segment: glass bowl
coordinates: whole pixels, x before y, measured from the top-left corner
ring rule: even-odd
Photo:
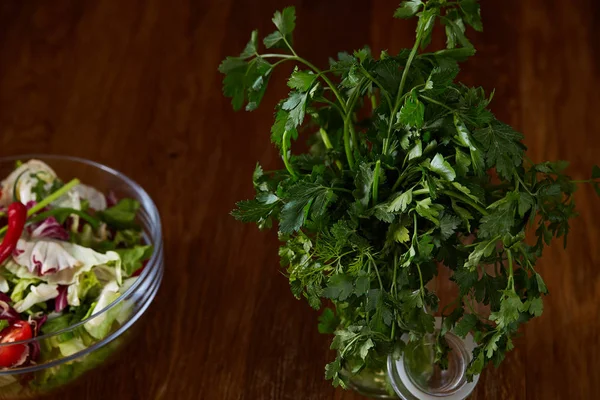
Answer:
[[[103,364],[124,344],[132,333],[132,326],[144,313],[157,293],[163,275],[164,263],[161,223],[157,208],[146,192],[136,183],[116,170],[94,162],[76,157],[49,155],[24,155],[11,157],[0,158],[0,177],[7,176],[14,168],[16,160],[38,159],[50,165],[64,182],[77,177],[83,183],[91,185],[104,193],[114,192],[117,198],[133,198],[141,204],[137,222],[142,226],[145,241],[154,246],[154,252],[141,274],[121,296],[102,310],[67,328],[50,334],[43,335],[24,341],[0,345],[5,346],[21,343],[39,347],[42,355],[36,364],[23,367],[0,370],[0,399],[13,399],[34,398],[64,386],[73,382],[86,372]],[[85,324],[101,321],[109,315],[119,315],[106,335],[100,339],[90,339],[78,349],[44,354],[44,350],[69,339],[79,329],[83,329]]]

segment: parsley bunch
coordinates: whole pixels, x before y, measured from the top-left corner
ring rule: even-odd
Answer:
[[[521,324],[542,313],[546,285],[534,265],[553,238],[567,238],[570,218],[576,216],[573,199],[576,183],[565,174],[566,161],[534,163],[526,157],[521,134],[495,118],[488,107],[493,97],[482,90],[455,83],[460,63],[476,52],[464,33],[468,25],[479,32],[482,28],[478,0],[412,0],[403,2],[393,15],[398,18],[418,17],[415,45],[394,55],[383,52],[376,59],[366,47],[351,54],[341,52],[324,71],[296,53],[293,46],[295,11],[290,6],[272,17],[277,30],[263,39],[267,52],[260,51],[257,30],[239,57],[228,57],[218,68],[225,76],[222,87],[236,109],[254,110],[260,105],[273,69],[283,64],[296,64],[287,83],[291,93],[277,105],[270,139],[281,152],[285,170],[266,172],[258,165],[253,176],[256,198],[238,203],[233,217],[269,229],[276,220],[282,245],[279,252],[295,297],[305,297],[313,308],[321,309],[323,300],[335,306],[335,312],[326,307],[320,319],[319,331],[335,334],[331,347],[337,350],[337,358],[326,367],[326,377],[343,386],[342,368],[354,374],[365,368],[382,368],[388,354],[403,352],[402,334],[409,333],[412,343],[435,331],[433,313],[438,312],[439,297],[426,287],[443,265],[451,269],[459,294],[450,310],[441,310],[444,320],[437,337],[436,358],[443,368],[448,350],[443,334],[451,330],[463,337],[472,331],[478,344],[467,373],[478,374],[489,361],[499,364],[513,346],[511,338]],[[445,27],[447,49],[426,52],[436,23]],[[294,155],[290,148],[301,132],[310,134],[310,152]],[[600,195],[600,169],[596,165],[589,181]],[[529,245],[525,240],[526,229],[533,228],[537,239]],[[482,316],[472,304],[488,305],[490,312]]]

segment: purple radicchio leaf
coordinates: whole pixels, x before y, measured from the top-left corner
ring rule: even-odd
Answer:
[[[39,317],[30,317],[29,322],[32,328],[33,332],[33,336],[35,337],[39,336],[41,328],[47,320],[47,315],[42,315]],[[29,355],[29,362],[34,363],[38,360],[40,353],[40,345],[38,340],[35,340],[28,344],[30,348]]]
[[[0,292],[0,301],[6,302],[8,303],[12,302],[12,301],[8,295],[2,292]]]
[[[30,355],[29,359],[30,363],[34,363],[38,360],[40,353],[40,346],[39,341],[35,340],[29,343],[29,355]]]
[[[58,288],[58,295],[55,299],[55,311],[57,312],[61,312],[67,305],[67,300],[68,286],[66,285],[59,285]]]
[[[71,243],[46,239],[29,241],[19,239],[13,257],[14,261],[20,265],[26,266],[30,272],[41,276],[77,266],[81,265],[81,262],[76,259],[66,250],[64,246],[72,246]]]
[[[8,301],[6,301],[3,299],[4,300],[0,300],[0,320],[8,320],[9,322],[17,320],[21,319],[20,318],[20,316],[18,312],[10,305]],[[2,297],[9,297],[2,293],[4,296]]]
[[[31,317],[30,315],[29,322],[33,331],[33,335],[34,337],[38,336],[42,326],[44,325],[48,318],[47,315],[41,315],[38,317]]]
[[[117,196],[115,192],[111,190],[105,197],[106,197],[106,204],[108,208],[115,206],[118,202],[119,201]]]
[[[28,229],[32,239],[47,238],[61,240],[65,241],[69,239],[69,234],[59,222],[53,217],[49,217],[40,223],[29,226]]]

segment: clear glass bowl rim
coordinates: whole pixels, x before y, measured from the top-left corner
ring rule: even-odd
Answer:
[[[110,167],[90,160],[74,156],[46,154],[26,154],[22,155],[0,157],[0,163],[13,162],[20,160],[39,159],[43,161],[50,161],[54,160],[65,161],[70,161],[76,163],[81,163],[96,168],[121,180],[139,196],[141,207],[147,211],[150,222],[150,237],[153,239],[154,251],[152,256],[137,280],[119,297],[103,309],[91,315],[87,318],[77,323],[56,332],[37,336],[26,340],[7,343],[0,343],[0,349],[4,346],[11,346],[17,344],[26,344],[46,339],[66,333],[107,312],[118,305],[123,299],[127,298],[151,275],[156,274],[161,267],[163,249],[162,230],[159,212],[154,202],[143,188],[129,177]],[[4,372],[13,372],[11,373],[23,372],[31,367],[8,369],[4,371],[0,371],[0,375]],[[97,343],[107,343],[106,339]],[[66,358],[59,360],[62,362],[66,361]],[[87,183],[93,185],[93,181]],[[114,334],[109,336],[113,338]]]

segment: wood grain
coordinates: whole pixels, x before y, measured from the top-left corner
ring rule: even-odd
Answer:
[[[240,52],[252,28],[270,32],[270,17],[281,1],[220,0],[36,1],[0,1],[0,155],[43,152],[77,155],[111,165],[140,182],[157,202],[164,222],[167,272],[162,287],[136,341],[125,350],[120,361],[87,378],[55,399],[360,399],[358,395],[333,389],[323,378],[323,367],[330,357],[327,338],[316,333],[316,313],[290,295],[287,282],[278,271],[277,240],[273,232],[260,234],[254,227],[238,224],[227,216],[235,200],[251,195],[250,175],[257,159],[268,168],[281,165],[275,150],[267,143],[273,104],[287,92],[284,83],[272,85],[262,108],[254,113],[234,113],[221,94],[217,64],[227,55]],[[570,173],[576,178],[586,178],[600,151],[600,84],[600,44],[596,24],[600,17],[600,4],[594,0],[484,0],[485,33],[472,36],[479,52],[461,74],[462,81],[496,90],[493,108],[498,116],[524,131],[532,160],[571,159]],[[486,370],[472,399],[596,399],[595,383],[600,379],[600,254],[599,201],[589,188],[582,188],[576,197],[581,217],[573,223],[568,251],[558,244],[544,256],[539,267],[550,289],[543,316],[525,326],[514,350],[499,369]],[[298,9],[297,51],[321,66],[339,50],[351,50],[367,43],[376,51],[387,49],[393,52],[412,43],[414,25],[390,19],[397,1],[290,0]]]

